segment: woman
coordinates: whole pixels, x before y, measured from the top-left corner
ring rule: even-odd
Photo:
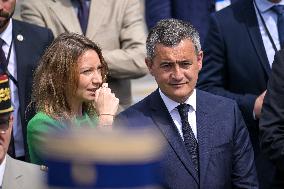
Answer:
[[[41,60],[35,74],[32,98],[32,103],[36,106],[37,114],[28,122],[27,136],[27,140],[29,148],[29,152],[32,163],[41,164],[43,163],[40,157],[40,153],[39,144],[44,143],[44,138],[42,135],[51,131],[65,129],[71,126],[80,127],[84,126],[91,127],[110,127],[118,107],[119,101],[108,87],[106,82],[107,66],[103,58],[100,48],[94,43],[83,36],[72,33],[66,33],[58,36],[46,51]]]

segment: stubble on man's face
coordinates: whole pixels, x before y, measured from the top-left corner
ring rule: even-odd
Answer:
[[[281,0],[267,0],[273,3],[277,3],[281,2]]]
[[[2,5],[0,11],[0,33],[4,31],[8,25],[9,21],[12,17],[14,13],[15,9],[15,2],[14,0],[10,0],[8,1],[3,3],[2,1]]]

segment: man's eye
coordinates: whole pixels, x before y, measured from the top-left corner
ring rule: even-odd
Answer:
[[[168,63],[163,63],[159,66],[164,69],[168,69],[171,68],[172,64]]]
[[[188,61],[184,61],[180,63],[179,64],[181,68],[187,68],[191,66],[192,64],[193,63]]]

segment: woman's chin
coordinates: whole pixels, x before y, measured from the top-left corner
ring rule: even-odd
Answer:
[[[84,100],[86,102],[91,102],[95,100],[95,96],[89,95],[91,96],[87,96]]]

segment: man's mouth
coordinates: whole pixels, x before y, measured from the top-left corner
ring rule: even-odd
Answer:
[[[175,86],[181,86],[187,84],[187,82],[182,82],[184,83],[170,83],[170,85]]]

